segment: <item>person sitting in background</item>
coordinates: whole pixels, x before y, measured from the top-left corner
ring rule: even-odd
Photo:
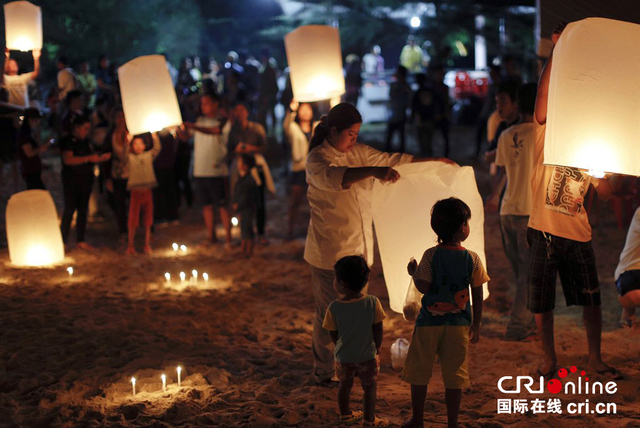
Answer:
[[[136,254],[134,243],[136,229],[139,224],[141,211],[144,215],[143,225],[145,229],[145,237],[144,254],[150,254],[152,250],[151,245],[151,228],[153,224],[153,198],[152,189],[158,185],[153,168],[153,161],[159,154],[161,147],[158,136],[154,132],[151,136],[153,143],[151,150],[146,151],[146,142],[148,134],[135,136],[131,142],[130,149],[128,154],[129,176],[127,183],[127,188],[131,193],[128,227],[128,241],[127,254]]]
[[[9,97],[8,102],[22,107],[30,107],[28,88],[29,82],[37,78],[39,74],[40,66],[40,61],[41,51],[38,49],[32,51],[34,63],[34,71],[32,72],[18,74],[19,68],[17,61],[10,58],[10,53],[9,49],[5,48],[5,54],[6,58],[5,63],[4,85],[9,93]]]
[[[615,272],[614,277],[617,291],[619,295],[618,299],[622,307],[622,313],[620,323],[621,327],[633,327],[636,320],[635,312],[636,308],[640,307],[640,207],[635,213],[628,231],[624,248],[620,256],[620,260]]]
[[[27,186],[27,190],[36,189],[46,189],[41,177],[42,169],[42,162],[39,155],[48,149],[48,145],[40,143],[39,124],[42,116],[38,110],[34,108],[27,108],[24,113],[24,119],[18,137],[19,155],[21,163],[21,172]]]
[[[391,83],[389,97],[389,121],[387,126],[386,139],[386,146],[385,150],[389,153],[392,149],[392,140],[396,131],[400,133],[400,147],[398,151],[401,153],[405,153],[405,126],[407,118],[406,111],[410,105],[413,93],[411,88],[407,81],[407,69],[403,66],[398,66],[395,76],[395,81]]]
[[[240,219],[241,238],[242,242],[241,247],[242,252],[247,259],[252,255],[254,240],[254,228],[256,209],[258,186],[251,172],[256,165],[254,156],[245,154],[238,157],[237,166],[239,177],[234,187],[233,206],[234,210],[239,215]]]

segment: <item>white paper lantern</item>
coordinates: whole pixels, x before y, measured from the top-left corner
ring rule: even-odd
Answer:
[[[484,249],[484,219],[483,202],[477,188],[473,169],[469,167],[461,167],[435,162],[405,164],[396,168],[402,177],[395,184],[382,184],[376,180],[374,185],[372,205],[374,222],[385,280],[389,296],[391,309],[402,314],[404,301],[411,278],[407,272],[407,264],[413,256],[419,263],[424,251],[437,244],[437,236],[430,226],[432,206],[439,200],[451,197],[456,197],[464,201],[471,208],[470,235],[461,245],[477,253],[486,267],[486,261]],[[484,284],[484,300],[489,296],[488,285]]]
[[[311,102],[330,99],[345,94],[345,86],[342,62],[339,29],[327,26],[311,25],[298,28],[285,36],[285,46],[290,72],[290,76],[294,98],[300,102]]]
[[[6,48],[13,50],[27,51],[37,49],[42,49],[43,41],[41,8],[27,1],[16,1],[4,4]]]
[[[574,167],[589,170],[636,175],[640,175],[640,63],[637,50],[640,45],[640,25],[600,18],[591,18],[569,24],[564,31],[554,51],[549,91],[546,135],[544,153],[544,164]]]
[[[6,229],[9,252],[11,263],[17,266],[43,266],[61,263],[64,259],[64,248],[55,205],[50,193],[44,190],[28,190],[13,195],[9,199],[6,210]]]
[[[169,72],[167,68],[165,58],[160,55],[151,55],[136,58],[119,67],[118,72],[123,109],[128,129],[131,134],[135,135],[147,132],[155,132],[167,127],[181,125],[182,119],[176,95]]]

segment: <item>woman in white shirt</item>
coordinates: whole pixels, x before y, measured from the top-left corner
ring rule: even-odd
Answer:
[[[327,384],[333,375],[333,357],[330,334],[321,327],[328,304],[339,297],[333,286],[333,264],[343,256],[362,254],[369,265],[373,265],[373,237],[371,203],[374,178],[384,182],[395,182],[401,177],[393,167],[417,161],[436,160],[449,161],[445,159],[422,158],[418,159],[408,154],[396,153],[392,154],[379,151],[367,145],[356,142],[363,118],[356,108],[348,103],[340,103],[331,109],[327,116],[323,116],[319,125],[315,128],[306,165],[307,182],[309,186],[307,194],[311,210],[311,215],[304,255],[305,260],[310,264],[316,314],[314,321],[313,342],[314,365],[313,377],[318,384]]]
[[[293,100],[291,105],[292,111],[286,114],[283,124],[283,128],[290,146],[291,154],[291,191],[288,215],[288,237],[292,238],[299,208],[303,200],[307,186],[305,169],[308,152],[313,129],[317,122],[313,123],[314,115],[314,111],[312,106],[308,103],[299,104]]]

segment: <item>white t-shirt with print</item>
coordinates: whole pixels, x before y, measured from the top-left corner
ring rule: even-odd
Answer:
[[[507,179],[507,185],[500,211],[500,215],[512,215],[529,216],[531,211],[532,195],[531,180],[534,160],[533,156],[534,144],[534,123],[521,123],[512,126],[501,133],[497,146],[496,165],[505,167]]]

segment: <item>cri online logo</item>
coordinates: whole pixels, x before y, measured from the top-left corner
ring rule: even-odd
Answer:
[[[577,382],[563,381],[556,379],[552,379],[547,382],[546,387],[547,391],[552,394],[557,394],[564,390],[564,394],[602,394],[606,392],[608,394],[614,394],[618,391],[616,382],[610,381],[603,385],[601,382],[594,382],[590,383],[585,371],[581,370]],[[503,383],[513,380],[514,376],[504,376],[499,379],[498,384],[498,388],[502,393],[509,394],[519,394],[523,388],[532,394],[543,394],[545,391],[544,377],[540,376],[537,389],[534,389],[535,379],[529,376],[516,376],[515,389],[505,389]],[[571,366],[569,370],[562,368],[558,370],[557,374],[560,379],[565,379],[570,373],[576,373],[578,370],[576,366]]]

